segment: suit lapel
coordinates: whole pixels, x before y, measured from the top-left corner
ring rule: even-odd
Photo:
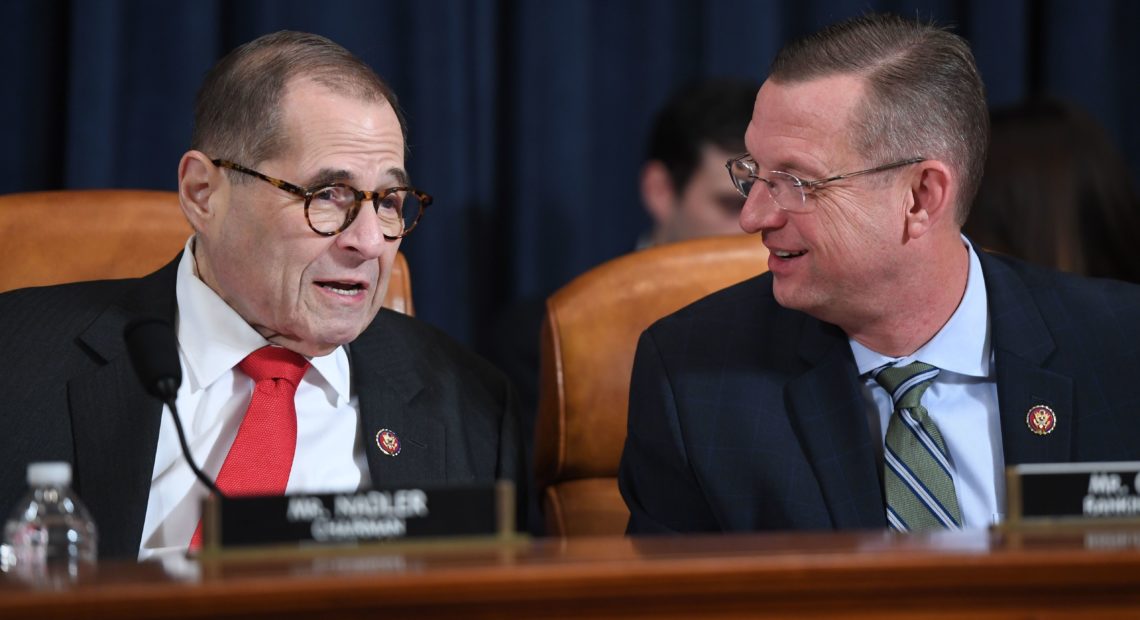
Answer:
[[[152,476],[162,405],[143,391],[126,356],[122,355],[93,373],[75,378],[68,383],[68,395],[72,416],[76,457],[77,485],[101,527],[102,548],[115,555],[128,555],[139,548]],[[108,518],[117,524],[109,528]]]
[[[147,394],[137,379],[125,350],[122,331],[131,320],[145,316],[174,320],[176,260],[163,269],[143,279],[117,304],[108,307],[78,338],[78,343],[97,359],[98,365],[92,371],[72,377],[68,382],[68,397],[72,423],[76,465],[76,485],[101,527],[101,550],[112,555],[133,555],[139,547],[152,476],[162,408],[161,403]]]
[[[1003,449],[1006,464],[1071,461],[1072,457],[1072,429],[1075,418],[1072,378],[1046,369],[1043,365],[1055,349],[1055,343],[1027,286],[1009,267],[983,252],[978,252],[985,277],[991,325],[992,344],[996,368]],[[1028,426],[1026,418],[1030,409],[1038,405],[1048,406],[1056,413],[1057,421],[1053,430],[1044,436],[1033,433]]]
[[[398,328],[384,309],[365,333],[350,346],[353,369],[353,379],[359,400],[362,439],[374,488],[417,483],[427,480],[445,480],[446,466],[445,458],[446,450],[444,428],[430,410],[429,399],[422,396],[428,384],[427,371],[399,337]],[[400,440],[400,451],[397,456],[390,456],[380,449],[377,443],[377,434],[384,429],[392,431]]]
[[[843,332],[836,327],[809,318],[804,321],[799,344],[800,357],[811,365],[808,370],[788,384],[787,391],[789,417],[814,472],[835,527],[840,529],[886,527],[875,447],[872,442],[865,413],[866,403],[857,383],[858,374]]]

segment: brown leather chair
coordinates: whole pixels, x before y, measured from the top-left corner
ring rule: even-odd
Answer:
[[[539,399],[535,446],[536,480],[542,501],[547,533],[556,537],[623,534],[629,515],[618,491],[616,476],[626,434],[629,384],[638,335],[654,321],[710,293],[766,271],[767,250],[756,235],[697,239],[644,250],[611,260],[578,277],[548,298],[541,338]]]
[[[0,195],[0,292],[23,287],[97,279],[137,277],[152,272],[170,261],[183,247],[192,230],[181,212],[177,192],[145,190],[64,190]],[[384,306],[409,315],[414,314],[408,265],[402,254],[397,255]]]

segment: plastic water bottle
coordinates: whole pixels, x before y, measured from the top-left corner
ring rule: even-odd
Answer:
[[[95,524],[86,508],[71,489],[71,465],[66,462],[42,462],[30,464],[27,469],[27,480],[30,490],[17,504],[4,528],[4,542],[10,546],[12,565],[8,570],[38,585],[52,587],[78,578],[80,573],[93,569],[97,556],[97,533]]]

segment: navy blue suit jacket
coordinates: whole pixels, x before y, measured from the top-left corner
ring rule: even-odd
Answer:
[[[876,444],[880,439],[871,435],[857,371],[846,335],[837,327],[776,304],[770,273],[716,293],[655,323],[640,338],[632,377],[627,438],[619,472],[619,486],[631,513],[629,533],[886,528]],[[1128,460],[1140,459],[1140,287],[1113,281],[1086,279],[1037,268],[1013,259],[980,253],[988,298],[1005,464],[1044,462]],[[1039,403],[1050,406],[1058,415],[1055,430],[1043,437],[1030,432],[1025,420],[1028,410]]]
[[[177,259],[158,272],[139,279],[90,282],[13,291],[0,296],[0,427],[0,514],[6,515],[25,489],[25,464],[45,460],[66,460],[74,465],[74,486],[91,511],[99,529],[99,555],[134,557],[138,554],[153,470],[163,404],[145,392],[130,365],[123,338],[124,327],[135,317],[161,317],[173,322],[176,308],[175,289]],[[426,323],[383,309],[369,326],[349,347],[353,388],[360,406],[360,430],[374,487],[420,484],[456,484],[516,479],[521,498],[524,490],[517,410],[512,388],[501,373]],[[403,447],[397,458],[381,454],[374,437],[383,427],[398,432]]]

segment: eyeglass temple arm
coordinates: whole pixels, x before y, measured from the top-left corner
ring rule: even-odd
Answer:
[[[301,187],[289,182],[269,176],[257,171],[224,159],[215,159],[211,162],[216,166],[226,168],[255,177],[271,184],[283,190],[294,194],[303,198],[308,196],[309,190]]]
[[[869,169],[844,174],[817,180],[803,181],[802,185],[806,187],[814,187],[822,184],[887,170],[921,162],[926,159],[922,157],[916,157],[883,165]]]

